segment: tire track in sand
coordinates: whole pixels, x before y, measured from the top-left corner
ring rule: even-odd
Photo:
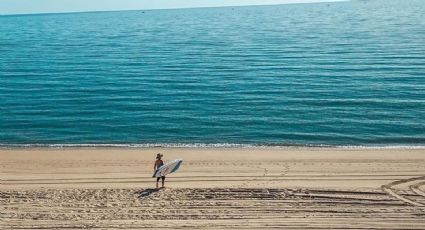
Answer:
[[[415,193],[418,195],[419,195],[425,198],[425,191],[421,190],[420,187],[425,185],[425,180],[424,182],[418,183],[410,186],[410,189]]]
[[[384,185],[381,186],[382,190],[384,191],[395,198],[400,200],[411,205],[419,207],[425,207],[425,203],[419,202],[406,197],[395,192],[397,191],[392,187],[412,182],[417,181],[425,180],[425,176],[420,176],[422,177],[417,177],[400,180],[394,181],[388,184]],[[419,187],[422,186],[425,182],[421,182],[409,186],[409,189],[415,193],[417,195],[421,197],[425,197],[425,193],[421,190],[420,191]]]
[[[237,188],[223,188],[141,189],[105,189],[69,188],[67,189],[56,189],[0,190],[0,212],[5,222],[0,224],[0,229],[161,229],[316,229],[415,229],[423,229],[425,210],[410,206],[378,189],[319,189]]]

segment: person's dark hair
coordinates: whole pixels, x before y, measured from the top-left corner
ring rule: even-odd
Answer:
[[[156,157],[156,159],[160,159],[163,155],[159,153],[158,153]]]

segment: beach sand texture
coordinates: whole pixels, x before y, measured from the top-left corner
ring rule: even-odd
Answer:
[[[325,149],[303,148],[299,149],[269,148],[226,149],[204,148],[157,148],[135,149],[114,148],[106,149],[17,149],[0,151],[0,229],[135,229],[180,228],[203,229],[410,229],[425,229],[425,149]],[[178,172],[167,177],[166,188],[157,190],[152,175],[154,158],[157,152],[163,153],[165,161],[183,157],[184,163]]]

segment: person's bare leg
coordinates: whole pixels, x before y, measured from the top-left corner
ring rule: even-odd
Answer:
[[[162,181],[162,188],[164,188],[165,178],[163,176]]]

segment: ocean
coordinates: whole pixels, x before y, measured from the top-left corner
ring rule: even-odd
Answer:
[[[31,146],[220,146],[315,146],[382,147],[401,146],[412,147],[425,146],[425,0],[377,0],[363,1],[357,0],[345,2],[238,7],[51,14],[0,16],[0,147]]]

